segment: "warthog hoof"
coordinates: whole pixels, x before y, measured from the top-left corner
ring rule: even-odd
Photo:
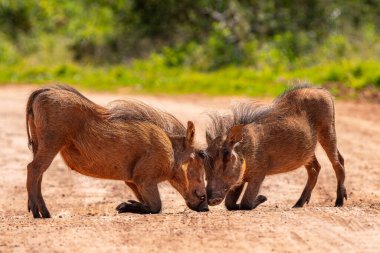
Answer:
[[[34,218],[51,218],[51,216],[48,210],[44,204],[40,204],[40,205],[36,203],[30,199],[28,199],[28,211],[31,212],[32,212]]]
[[[254,209],[261,204],[267,201],[267,197],[266,197],[262,195],[258,195],[252,205],[253,206],[246,207],[240,204],[241,205],[235,204],[226,206],[229,211],[246,210],[250,210]]]
[[[302,208],[306,202],[308,204],[310,200],[311,196],[311,193],[309,194],[305,197],[302,193],[302,196],[300,198],[292,208]]]
[[[344,203],[344,199],[348,200],[347,199],[347,193],[345,188],[344,186],[340,188],[337,195],[338,195],[335,203],[335,207],[342,207]]]
[[[247,206],[242,204],[239,205],[239,210],[252,210],[254,209],[261,204],[267,201],[267,197],[262,195],[258,195],[255,200],[252,204],[252,207],[251,205]]]
[[[128,200],[128,203],[124,202],[120,204],[116,207],[116,209],[118,212],[119,213],[131,213],[144,214],[148,214],[152,213],[149,208],[149,207],[141,203],[134,200]]]
[[[254,207],[257,207],[258,205],[263,203],[267,201],[267,197],[263,195],[258,195],[255,201],[255,204],[258,204]]]

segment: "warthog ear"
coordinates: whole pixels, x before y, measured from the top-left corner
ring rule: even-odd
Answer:
[[[187,127],[186,138],[186,145],[188,146],[192,146],[194,142],[195,131],[195,127],[193,122],[192,121],[188,121]]]
[[[237,125],[233,127],[230,130],[226,139],[229,147],[232,148],[233,148],[234,145],[239,142],[242,141],[244,132],[244,125]]]

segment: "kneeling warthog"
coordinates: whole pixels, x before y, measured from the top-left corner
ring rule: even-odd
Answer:
[[[187,129],[173,116],[136,101],[118,102],[107,108],[95,104],[71,87],[65,86],[53,86],[34,91],[30,96],[27,103],[26,116],[28,139],[33,152],[33,160],[27,167],[28,208],[35,218],[49,218],[50,214],[46,206],[41,193],[41,185],[43,173],[47,170],[55,156],[60,152],[65,162],[71,169],[88,176],[106,179],[123,180],[134,192],[139,202],[131,200],[127,203],[120,204],[117,209],[120,212],[147,213],[158,213],[161,209],[161,203],[157,183],[167,180],[183,196],[190,209],[198,211],[208,211],[206,193],[203,178],[204,173],[201,165],[204,155],[194,148],[194,138],[195,130],[193,122],[188,122]]]
[[[225,206],[230,210],[251,210],[267,199],[263,196],[257,197],[260,187],[266,175],[270,175],[292,171],[302,166],[306,168],[308,175],[307,183],[299,199],[293,207],[301,207],[309,201],[321,167],[315,155],[315,149],[318,141],[321,144],[334,168],[337,180],[337,198],[334,206],[342,206],[344,201],[347,196],[344,184],[345,177],[344,160],[337,148],[337,144],[335,128],[335,116],[333,99],[328,91],[320,88],[296,87],[279,96],[271,105],[262,105],[252,102],[240,103],[234,107],[232,116],[222,116],[218,114],[211,115],[212,125],[208,127],[206,134],[208,146],[206,152],[205,166],[206,172],[208,201],[210,205],[220,204],[226,195]],[[247,181],[248,185],[240,203],[236,204]]]

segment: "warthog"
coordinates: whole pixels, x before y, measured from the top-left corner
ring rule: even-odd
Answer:
[[[139,201],[129,201],[118,206],[118,212],[147,213],[158,213],[161,209],[161,203],[157,183],[167,180],[183,196],[190,209],[198,211],[208,211],[205,187],[203,179],[204,172],[201,165],[203,155],[194,148],[194,138],[195,130],[193,122],[188,122],[187,130],[173,115],[162,112],[142,103],[134,101],[119,102],[108,108],[97,105],[72,88],[65,86],[54,86],[36,90],[29,97],[26,110],[26,121],[29,144],[33,152],[33,160],[27,167],[28,210],[32,212],[35,218],[47,218],[51,217],[41,193],[41,185],[43,173],[47,170],[55,156],[60,152],[65,162],[71,169],[88,176],[106,179],[123,180],[133,191]]]
[[[205,163],[208,201],[209,205],[216,205],[222,202],[226,195],[225,204],[228,210],[252,210],[259,204],[267,199],[263,196],[257,197],[260,187],[266,175],[270,175],[292,171],[302,166],[306,168],[308,175],[307,183],[299,199],[293,207],[301,207],[309,201],[321,167],[315,155],[317,141],[321,144],[333,166],[337,180],[337,198],[334,206],[342,206],[347,195],[344,183],[345,177],[344,160],[337,148],[337,144],[335,128],[335,116],[333,99],[329,92],[320,88],[312,88],[304,86],[291,89],[277,98],[269,105],[260,105],[252,101],[238,104],[234,107],[232,116],[222,116],[218,114],[211,115],[212,123],[206,131],[207,146]],[[247,181],[247,188],[239,205],[237,202]]]

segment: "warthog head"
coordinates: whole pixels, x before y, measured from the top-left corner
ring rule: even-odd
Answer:
[[[193,123],[190,120],[188,123],[186,135],[184,138],[180,136],[176,141],[173,137],[172,140],[175,152],[176,162],[176,171],[173,178],[170,182],[179,192],[184,198],[188,207],[195,211],[208,211],[207,196],[205,186],[204,164],[205,154],[194,147],[194,142],[195,128]]]
[[[242,140],[243,134],[243,125],[236,125],[228,132],[227,136],[220,136],[212,140],[208,138],[208,146],[206,152],[207,156],[204,161],[206,174],[207,186],[207,196],[209,205],[217,205],[222,202],[230,188],[239,181],[244,173],[245,167],[245,160],[235,152],[234,147]]]
[[[188,162],[182,165],[182,169],[184,173],[187,187],[184,197],[186,201],[187,206],[191,209],[195,211],[208,211],[207,196],[206,194],[204,178],[205,178],[204,171],[203,162],[204,154],[200,151],[195,151],[191,156]]]

